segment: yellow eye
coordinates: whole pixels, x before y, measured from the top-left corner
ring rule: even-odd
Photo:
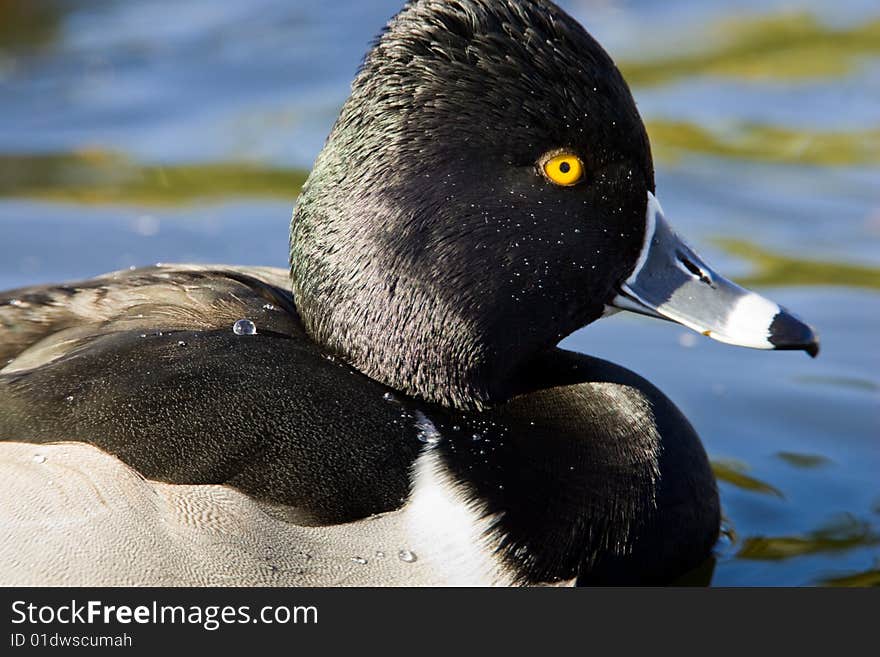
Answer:
[[[550,181],[561,186],[570,186],[574,185],[580,181],[584,174],[584,169],[582,161],[575,155],[570,153],[562,153],[545,160],[542,166],[544,173]]]

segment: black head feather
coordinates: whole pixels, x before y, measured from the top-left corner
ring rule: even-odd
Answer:
[[[654,187],[649,141],[626,83],[608,55],[577,22],[548,0],[417,0],[408,4],[391,22],[367,57],[297,205],[291,227],[291,267],[294,293],[307,330],[316,341],[373,378],[418,397],[458,407],[479,407],[504,400],[526,387],[519,374],[527,363],[566,335],[599,317],[617,286],[633,269],[643,238],[647,192]],[[542,175],[537,164],[544,153],[563,148],[576,152],[585,163],[586,179],[571,188],[557,187]]]

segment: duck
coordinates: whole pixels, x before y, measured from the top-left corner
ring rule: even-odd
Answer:
[[[626,310],[678,323],[716,340],[749,348],[819,352],[817,333],[792,312],[718,274],[671,227],[657,199],[649,138],[627,84],[610,56],[579,23],[550,0],[411,0],[388,24],[370,49],[295,205],[289,232],[290,268],[165,264],[116,272],[81,281],[0,292],[0,583],[7,585],[494,586],[670,584],[710,563],[721,525],[717,485],[700,437],[671,400],[644,378],[616,364],[558,347],[561,339],[605,316]]]

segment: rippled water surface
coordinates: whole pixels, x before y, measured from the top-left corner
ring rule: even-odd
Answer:
[[[880,570],[880,8],[874,0],[785,0],[726,2],[572,0],[562,3],[611,51],[630,81],[653,141],[659,194],[669,219],[719,269],[790,307],[820,329],[824,351],[815,362],[800,353],[764,353],[724,346],[662,322],[618,315],[570,336],[565,346],[618,361],[651,379],[681,407],[702,436],[719,478],[730,537],[720,545],[713,583],[723,585],[879,584]],[[147,0],[143,2],[0,0],[0,288],[89,276],[105,271],[164,260],[284,265],[290,204],[333,121],[367,45],[401,0],[253,0],[249,2]]]

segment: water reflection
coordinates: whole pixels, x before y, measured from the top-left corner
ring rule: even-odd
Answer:
[[[621,68],[631,84],[640,86],[667,83],[679,78],[691,78],[697,76],[727,76],[751,79],[778,80],[793,80],[831,76],[843,76],[867,56],[880,54],[880,19],[867,20],[848,27],[837,28],[826,25],[809,13],[787,13],[779,15],[729,19],[709,28],[708,32],[713,38],[704,39],[708,48],[647,60],[621,62]]]
[[[48,46],[59,38],[63,15],[67,8],[62,0],[0,0],[0,53],[18,50],[34,51]]]
[[[688,155],[702,155],[760,162],[791,163],[832,166],[880,164],[880,129],[840,131],[824,131],[804,128],[796,129],[777,125],[750,123],[739,123],[722,131],[714,130],[689,122],[653,119],[648,121],[647,126],[655,156],[661,161],[676,160]]]
[[[178,204],[198,200],[214,200],[248,197],[293,199],[298,192],[307,174],[301,170],[244,163],[230,163],[216,162],[197,164],[155,165],[139,164],[121,155],[98,151],[83,151],[38,155],[0,155],[0,196],[19,197],[79,203],[120,203],[146,205]]]
[[[831,459],[821,455],[815,454],[810,454],[791,452],[777,452],[776,457],[794,467],[805,469],[816,468],[832,463]]]
[[[876,587],[880,586],[880,564],[876,567],[868,570],[848,575],[829,577],[820,580],[819,583],[829,586],[838,587]]]
[[[740,489],[756,493],[773,495],[780,498],[784,498],[783,494],[777,487],[748,474],[748,465],[731,459],[723,460],[714,459],[711,464],[715,475],[719,481],[732,485]]]
[[[752,536],[745,539],[736,554],[737,559],[754,560],[781,560],[822,553],[832,553],[843,552],[855,549],[880,545],[880,534],[872,528],[871,523],[857,518],[847,513],[834,518],[825,524],[803,535],[781,536]]]
[[[776,253],[743,240],[719,239],[715,242],[728,253],[747,259],[755,268],[753,272],[737,279],[740,284],[749,287],[801,285],[806,286],[833,285],[838,286],[876,289],[880,289],[880,268],[843,263],[838,263],[796,258]]]
[[[871,393],[880,392],[880,384],[870,380],[855,377],[829,376],[800,375],[793,377],[792,380],[800,384],[830,386]]]

